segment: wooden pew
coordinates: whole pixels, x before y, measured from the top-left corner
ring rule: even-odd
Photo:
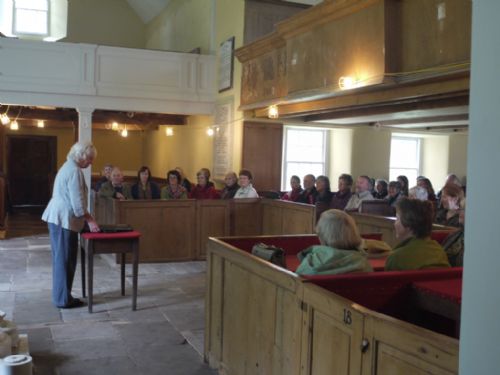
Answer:
[[[210,239],[208,246],[205,342],[205,358],[211,366],[226,374],[331,374],[376,374],[401,373],[458,374],[458,340],[402,320],[412,308],[411,286],[413,281],[454,279],[462,274],[460,269],[352,274],[303,278],[251,255],[248,251],[249,243],[261,241],[262,237],[252,238]],[[305,237],[292,237],[291,248]],[[243,244],[246,250],[239,249],[228,242]],[[274,243],[281,242],[279,235]]]
[[[209,200],[128,200],[124,201],[95,197],[94,213],[99,224],[126,223],[142,233],[140,244],[140,262],[185,261],[183,260],[205,259],[206,244],[210,236],[248,236],[259,235],[269,231],[273,234],[287,234],[314,233],[315,206],[275,200],[261,199]]]

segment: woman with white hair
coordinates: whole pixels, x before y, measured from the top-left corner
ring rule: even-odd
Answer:
[[[314,245],[302,251],[297,255],[302,262],[295,272],[298,274],[313,275],[338,274],[354,272],[371,272],[372,268],[367,258],[367,254],[360,247],[362,240],[353,218],[342,210],[330,209],[322,214],[317,224],[316,229],[321,245]]]
[[[55,179],[52,197],[42,216],[42,220],[48,223],[52,251],[53,279],[52,300],[54,305],[60,308],[70,308],[83,306],[84,302],[71,296],[71,291],[77,262],[78,234],[83,228],[86,220],[91,232],[99,232],[99,226],[93,217],[87,210],[87,202],[88,190],[82,170],[91,165],[97,154],[95,147],[89,142],[78,142],[72,146],[67,156],[67,160],[59,170]]]

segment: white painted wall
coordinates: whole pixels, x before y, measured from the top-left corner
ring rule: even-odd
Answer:
[[[443,135],[437,135],[433,136],[427,136],[421,140],[421,174],[430,179],[436,192],[444,185],[445,179],[448,173],[449,155],[449,136]],[[415,181],[410,181],[411,186],[415,185]]]
[[[329,174],[328,174],[331,183],[332,191],[337,191],[337,180],[340,175],[344,173],[350,173],[352,168],[352,157],[353,129],[332,129],[330,132],[330,153]]]
[[[500,204],[496,187],[500,182],[498,171],[500,164],[500,128],[498,124],[500,113],[498,90],[500,86],[500,76],[497,71],[500,64],[500,44],[496,38],[500,33],[500,24],[497,19],[500,12],[500,2],[496,0],[474,0],[472,16],[472,38],[470,120],[468,152],[468,203],[466,215],[465,248],[460,349],[460,375],[498,374],[500,370],[500,326],[499,322],[500,302],[499,284],[500,252],[498,247],[499,217]]]

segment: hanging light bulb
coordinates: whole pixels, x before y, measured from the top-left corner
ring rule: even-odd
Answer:
[[[340,90],[346,90],[351,89],[357,87],[358,82],[357,81],[355,78],[348,76],[343,76],[339,78],[339,82],[338,82]]]
[[[19,126],[17,121],[16,120],[12,122],[11,121],[10,128],[11,130],[15,130],[15,131],[19,130]]]
[[[117,131],[119,127],[117,122],[113,122],[111,126],[111,129],[115,131]]]
[[[43,128],[45,127],[44,122],[44,120],[38,120],[37,125],[38,128]]]
[[[7,114],[8,113],[5,113],[0,115],[0,120],[3,126],[4,125],[8,125],[10,123],[10,119]]]
[[[174,132],[172,128],[168,127],[165,130],[166,136],[170,136],[169,137],[174,135]]]
[[[128,136],[128,132],[126,126],[125,126],[123,130],[122,130],[120,134],[121,134],[122,137],[126,137]]]
[[[213,128],[209,127],[207,130],[207,135],[211,137],[214,135],[214,131]]]
[[[279,117],[278,105],[270,105],[268,109],[268,117],[272,119],[275,119]]]

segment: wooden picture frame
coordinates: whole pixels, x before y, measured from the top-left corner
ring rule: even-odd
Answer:
[[[219,93],[231,89],[233,86],[233,81],[234,59],[234,53],[235,37],[233,36],[220,44],[219,53],[219,68],[218,85],[218,89]]]

